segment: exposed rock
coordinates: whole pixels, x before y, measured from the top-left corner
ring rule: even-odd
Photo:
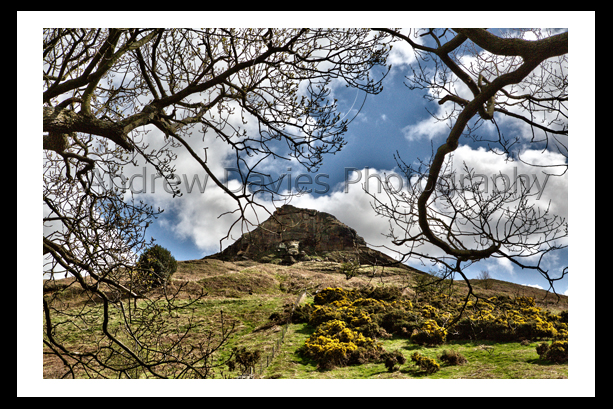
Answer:
[[[330,214],[310,209],[303,209],[288,205],[284,205],[276,210],[270,218],[262,223],[254,230],[245,234],[234,243],[221,252],[205,258],[212,258],[230,261],[247,258],[260,262],[272,262],[284,264],[292,264],[298,261],[318,260],[318,259],[338,262],[351,261],[359,262],[363,264],[397,264],[393,259],[375,250],[368,248],[363,238],[353,229],[347,226]]]

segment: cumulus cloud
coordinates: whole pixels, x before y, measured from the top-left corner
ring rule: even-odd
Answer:
[[[403,66],[408,66],[412,64],[416,61],[415,53],[412,47],[408,42],[404,41],[398,41],[393,44],[392,50],[390,53],[386,62],[394,67],[400,68]],[[408,34],[407,30],[401,30],[401,34]],[[414,39],[415,42],[421,43],[420,39]]]
[[[415,124],[410,124],[402,128],[401,131],[405,138],[410,142],[415,142],[424,139],[430,140],[436,137],[444,135],[449,132],[449,127],[445,122],[434,120],[436,119],[430,117]]]

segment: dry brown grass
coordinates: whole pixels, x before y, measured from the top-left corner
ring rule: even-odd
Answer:
[[[177,271],[173,276],[168,288],[174,292],[181,287],[178,298],[190,298],[203,290],[211,296],[229,296],[234,298],[249,294],[263,294],[284,293],[297,294],[305,289],[314,290],[328,287],[359,288],[371,285],[395,285],[404,289],[404,295],[414,296],[414,290],[410,287],[415,284],[415,277],[424,274],[397,268],[387,268],[364,266],[359,270],[359,275],[348,280],[342,273],[337,272],[341,263],[308,261],[297,263],[291,266],[258,263],[250,260],[231,262],[211,259],[179,261]],[[568,296],[552,294],[544,290],[494,279],[490,279],[487,288],[478,280],[470,280],[474,293],[478,296],[486,298],[503,295],[514,297],[520,296],[533,297],[538,306],[556,312],[568,309]],[[43,282],[44,295],[61,291],[61,299],[76,305],[88,301],[78,283],[71,278]],[[465,295],[468,287],[463,280],[454,280],[454,295],[459,296]]]

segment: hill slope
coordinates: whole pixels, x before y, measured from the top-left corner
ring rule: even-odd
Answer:
[[[185,319],[195,320],[203,333],[209,328],[216,329],[221,310],[227,323],[232,323],[236,331],[226,347],[227,352],[234,347],[263,351],[256,377],[269,378],[410,378],[423,376],[407,366],[399,372],[388,373],[383,364],[370,363],[365,365],[334,369],[330,371],[319,371],[313,362],[301,358],[295,353],[315,329],[306,324],[294,323],[287,325],[287,308],[299,301],[311,303],[316,292],[327,287],[339,287],[350,289],[389,286],[400,286],[403,296],[416,301],[420,296],[416,285],[433,277],[427,274],[402,268],[362,266],[350,280],[341,270],[342,263],[327,261],[304,261],[288,266],[247,260],[232,262],[214,259],[178,261],[178,269],[167,286],[170,292],[180,289],[174,302],[179,303],[204,292],[205,296],[192,305],[193,313],[177,317],[177,326]],[[454,343],[420,352],[435,358],[442,348],[452,347],[466,355],[471,363],[457,372],[454,368],[442,370],[436,377],[449,378],[495,378],[508,377],[523,378],[567,377],[568,365],[554,366],[539,363],[535,342],[521,349],[517,342],[496,346],[500,356],[480,350],[480,343]],[[556,312],[568,309],[568,298],[564,296],[557,297],[542,290],[491,279],[486,290],[485,283],[471,282],[476,294],[482,296],[534,297],[537,306]],[[74,280],[68,279],[45,281],[43,287],[45,297],[55,295],[56,302],[69,302],[72,309],[80,310],[86,304],[91,308],[96,308]],[[65,371],[59,358],[48,354],[44,356],[43,372],[45,378],[60,377]],[[405,338],[381,339],[386,350],[401,350],[407,357],[415,347]],[[86,347],[89,342],[86,331],[83,337],[76,334],[70,336],[76,344]],[[454,297],[465,295],[466,284],[462,282],[454,282]],[[237,376],[228,371],[215,376]],[[199,333],[194,333],[192,339],[199,340]],[[485,359],[497,362],[483,365]]]

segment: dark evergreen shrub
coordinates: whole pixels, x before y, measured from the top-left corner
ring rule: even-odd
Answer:
[[[294,323],[309,323],[312,311],[313,311],[313,304],[301,304],[296,306],[291,317],[291,321]]]
[[[144,285],[148,288],[164,285],[177,270],[177,262],[170,251],[159,245],[154,245],[141,254],[137,265],[138,269],[138,278],[141,285]]]
[[[377,323],[389,333],[408,337],[412,333],[414,329],[420,327],[422,322],[418,314],[412,311],[406,311],[402,309],[393,309],[389,308],[385,313],[377,315]]]

